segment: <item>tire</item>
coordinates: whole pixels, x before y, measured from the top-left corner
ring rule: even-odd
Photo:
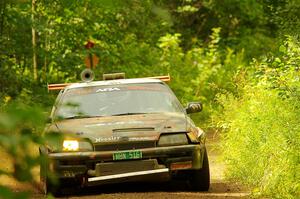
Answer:
[[[60,194],[60,188],[58,183],[53,182],[53,180],[49,178],[49,173],[48,169],[49,167],[47,162],[43,164],[40,164],[40,180],[42,192],[46,195],[50,194],[50,193],[54,196],[59,196]]]
[[[43,192],[45,195],[52,194],[54,196],[59,196],[60,194],[60,190],[61,190],[59,186],[58,185],[54,185],[51,181],[51,180],[47,178],[48,179],[41,179],[42,186]]]
[[[192,189],[195,191],[207,191],[209,190],[210,182],[210,178],[209,163],[206,149],[205,149],[203,161],[203,165],[201,169],[192,171],[191,173],[190,180],[189,179]]]

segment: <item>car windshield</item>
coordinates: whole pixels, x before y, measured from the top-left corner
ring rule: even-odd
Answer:
[[[166,85],[157,83],[148,84],[136,84],[101,86],[97,86],[71,89],[66,91],[63,95],[57,106],[54,116],[56,118],[74,118],[89,117],[110,116],[114,116],[138,114],[158,113],[165,112],[174,112],[183,113],[183,109],[174,94]]]

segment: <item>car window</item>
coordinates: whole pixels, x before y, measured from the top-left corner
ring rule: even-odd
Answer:
[[[64,94],[55,112],[55,117],[69,118],[79,116],[85,117],[102,116],[106,116],[128,114],[150,113],[169,112],[178,112],[183,113],[183,109],[174,94],[166,85],[155,83],[149,84],[131,84],[125,85],[103,86],[97,86],[81,88],[68,89]]]

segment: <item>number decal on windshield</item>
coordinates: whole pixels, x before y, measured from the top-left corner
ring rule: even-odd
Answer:
[[[102,88],[101,90],[101,88],[97,90],[96,93],[101,92],[106,92],[119,91],[122,89],[118,88]]]

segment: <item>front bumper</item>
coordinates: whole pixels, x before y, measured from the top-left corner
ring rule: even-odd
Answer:
[[[193,169],[198,169],[202,168],[203,156],[205,148],[203,144],[191,144],[187,145],[162,147],[138,149],[143,155],[142,159],[134,160],[113,160],[113,155],[115,151],[104,151],[82,152],[66,152],[52,153],[48,154],[50,161],[50,169],[57,174],[59,178],[80,178],[82,183],[86,185],[93,184],[97,181],[98,182],[110,181],[114,182],[123,179],[137,179],[137,177],[143,178],[149,176],[155,176],[162,174],[166,174],[170,175],[178,170]],[[105,164],[110,164],[111,172],[104,175],[97,174],[97,168],[104,166],[105,168]],[[126,168],[127,161],[130,167],[129,171],[125,169],[117,171],[117,167]],[[146,166],[143,162],[149,162],[153,162],[153,167]],[[131,151],[130,149],[125,151]]]

